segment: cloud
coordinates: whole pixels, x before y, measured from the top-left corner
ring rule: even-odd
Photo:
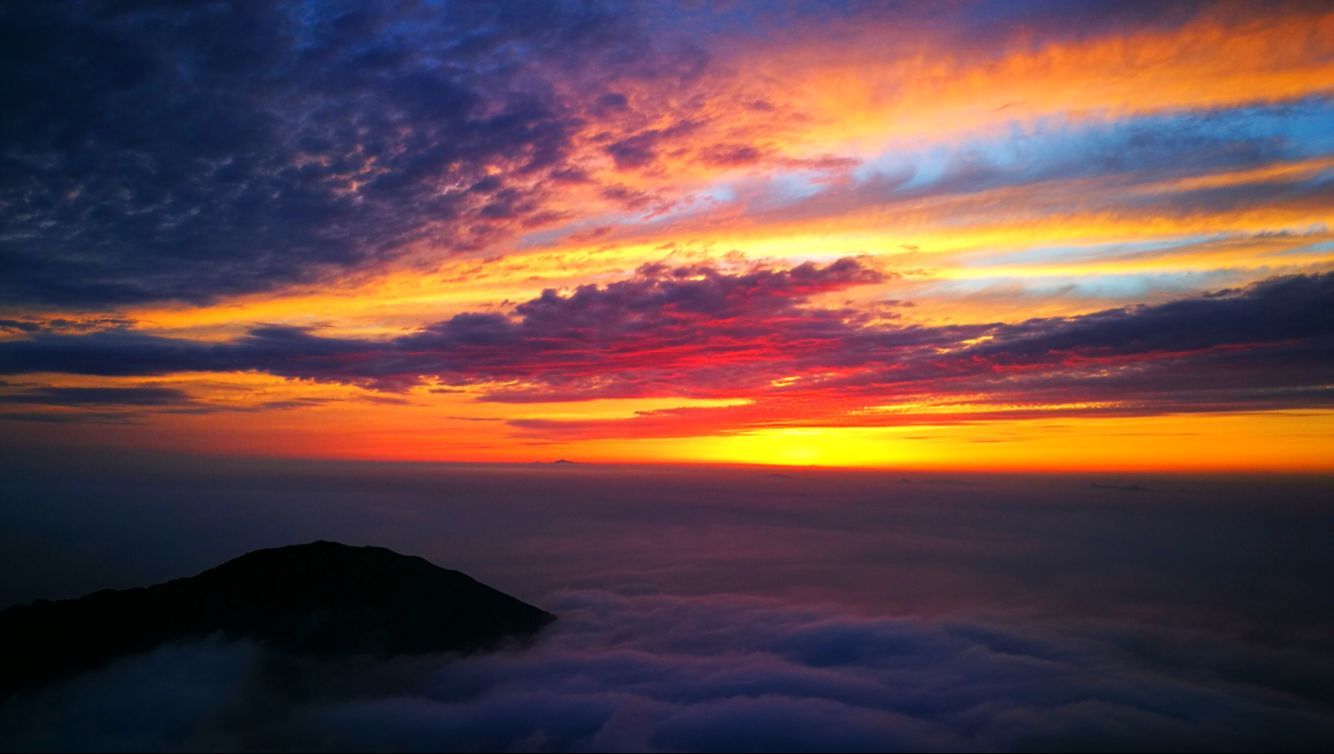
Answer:
[[[316,397],[300,397],[278,400],[264,400],[256,403],[216,402],[201,398],[182,388],[145,385],[122,387],[38,387],[28,384],[0,385],[11,389],[0,394],[0,408],[7,405],[40,407],[44,410],[0,411],[0,417],[7,420],[52,423],[142,424],[154,413],[199,415],[232,412],[242,413],[292,410],[327,405],[333,399]],[[407,404],[407,400],[394,396],[368,394],[355,399],[382,403]]]
[[[6,745],[27,747],[132,745],[136,748],[393,748],[407,750],[591,750],[742,751],[763,750],[1026,750],[1161,747],[1171,749],[1254,747],[1262,750],[1319,748],[1334,732],[1323,698],[1285,684],[1283,677],[1310,680],[1329,670],[1328,658],[1255,646],[1219,633],[1115,622],[1015,624],[863,617],[836,610],[728,595],[702,597],[626,596],[605,592],[571,592],[549,605],[562,616],[554,631],[529,649],[468,657],[314,665],[274,655],[253,645],[207,644],[163,649],[0,707]],[[1258,661],[1279,672],[1251,678],[1244,668]]]
[[[605,150],[612,158],[618,168],[623,170],[646,167],[656,162],[659,150],[688,135],[697,129],[699,125],[689,120],[684,120],[665,128],[646,129],[608,145]]]
[[[1016,225],[1031,220],[1057,221],[1072,216],[1184,219],[1193,216],[1229,217],[1256,208],[1282,209],[1315,219],[1329,192],[1328,144],[1308,137],[1334,122],[1334,109],[1327,98],[1315,97],[1296,102],[1097,119],[1050,116],[981,135],[910,147],[898,145],[861,161],[844,180],[832,181],[796,197],[786,196],[782,181],[758,185],[759,195],[746,209],[753,221],[778,224],[870,215],[881,219],[890,212],[907,227]],[[1264,174],[1264,168],[1305,163],[1310,169],[1288,175]],[[1190,179],[1217,176],[1217,185],[1191,185]]]
[[[560,196],[575,181],[606,180],[605,168],[667,177],[674,168],[848,168],[849,155],[832,155],[811,129],[851,105],[780,97],[811,88],[784,50],[814,66],[827,54],[853,68],[868,54],[891,69],[928,49],[970,82],[973,65],[1117,32],[1143,46],[1191,27],[1241,26],[1256,12],[1246,6],[1178,5],[1169,11],[1101,5],[1074,15],[1031,4],[923,14],[907,9],[852,9],[838,18],[791,8],[778,16],[741,5],[725,18],[678,9],[597,4],[504,2],[448,8],[398,1],[368,8],[331,2],[193,7],[131,2],[99,7],[63,2],[7,5],[0,14],[0,127],[4,127],[0,196],[7,224],[0,245],[0,295],[7,301],[51,307],[102,307],[169,298],[194,302],[306,283],[392,260],[423,246],[443,254],[475,251],[568,214]],[[1106,105],[1129,113],[1169,111],[1132,122],[1064,127],[1059,119],[1026,124],[1006,142],[943,145],[956,155],[934,191],[967,195],[984,188],[1083,176],[1167,173],[1263,163],[1305,149],[1328,115],[1318,95],[1296,105],[1290,91],[1275,104],[1250,109],[1233,94],[1219,107]],[[872,180],[850,192],[844,186],[782,211],[787,219],[922,199],[893,181]],[[1283,201],[1318,207],[1328,191],[1271,187],[1183,198],[1181,212]],[[1285,20],[1314,28],[1318,6],[1285,8]],[[884,39],[897,33],[928,45],[903,45],[903,59],[885,52]],[[1257,43],[1259,74],[1278,75],[1285,69]],[[1300,126],[1275,125],[1281,107],[1304,109]],[[624,201],[656,191],[679,198],[668,186],[639,186]],[[902,107],[915,108],[909,80]]]
[[[781,326],[795,342],[804,337],[811,349],[841,337],[845,313],[802,308],[810,296],[882,280],[883,276],[850,258],[823,266],[809,263],[785,270],[764,270],[728,275],[706,266],[678,267],[647,265],[633,278],[603,286],[582,286],[566,297],[551,290],[514,308],[513,316],[468,312],[389,341],[326,338],[296,327],[258,327],[236,341],[214,344],[115,331],[86,336],[40,335],[30,340],[0,343],[0,373],[44,371],[105,375],[159,375],[182,371],[265,371],[282,376],[364,384],[396,390],[431,376],[451,385],[524,378],[590,394],[588,381],[609,380],[628,391],[642,393],[653,383],[675,378],[667,370],[677,361],[719,358],[721,349],[731,350],[730,362],[786,360],[770,341]]]
[[[50,332],[54,333],[69,332],[77,333],[130,327],[134,324],[132,320],[123,317],[93,316],[91,317],[71,318],[59,317],[32,319],[0,319],[0,331],[8,331],[14,333],[31,333]]]
[[[37,322],[28,320],[1,319],[0,322],[0,329],[8,330],[14,332],[21,332],[26,333],[37,332],[42,329],[41,324]]]
[[[196,457],[166,454],[42,453],[13,441],[0,498],[0,604],[153,583],[193,573],[250,549],[319,538],[384,545],[456,568],[561,616],[537,644],[523,651],[455,658],[435,657],[312,665],[231,643],[170,647],[0,706],[0,748],[544,750],[743,749],[788,733],[793,747],[981,750],[1202,749],[1318,750],[1334,739],[1331,560],[1327,479],[1203,475],[971,475],[791,469],[780,477],[747,469],[524,464],[505,467]],[[1145,485],[1140,493],[1108,493],[1089,482]]]
[[[1150,306],[1129,307],[1075,317],[1034,319],[1023,323],[946,327],[841,326],[842,332],[811,354],[790,350],[790,359],[758,370],[749,386],[752,403],[718,408],[685,408],[646,412],[633,419],[604,421],[513,420],[512,425],[560,437],[679,436],[771,426],[776,416],[793,425],[873,426],[1064,415],[1138,415],[1192,411],[1229,411],[1329,406],[1334,372],[1334,323],[1324,302],[1334,293],[1334,274],[1271,279],[1248,288]],[[760,380],[803,375],[780,388],[757,385]]]
[[[551,289],[505,313],[464,313],[395,339],[377,340],[330,338],[299,328],[266,325],[230,342],[206,343],[117,330],[78,335],[40,334],[0,343],[0,373],[55,372],[105,376],[156,375],[192,371],[262,371],[285,377],[362,385],[384,391],[400,391],[427,381],[450,386],[479,385],[483,400],[525,402],[640,396],[745,397],[751,404],[715,409],[686,409],[603,423],[516,422],[529,429],[616,433],[632,426],[673,434],[672,425],[732,429],[782,416],[793,422],[879,424],[912,422],[913,410],[883,410],[926,400],[945,407],[919,413],[931,421],[985,418],[994,404],[1011,418],[1065,404],[1064,413],[1148,413],[1189,410],[1238,410],[1324,405],[1334,378],[1334,322],[1326,304],[1334,292],[1334,274],[1291,276],[1193,298],[1063,318],[955,326],[903,326],[873,322],[852,311],[812,306],[812,297],[883,280],[884,276],[853,258],[832,263],[726,274],[708,266],[645,265],[631,278],[602,286],[586,285],[564,295]],[[950,411],[949,403],[979,405]]]
[[[176,388],[140,386],[136,387],[47,387],[0,395],[0,403],[9,403],[76,406],[118,405],[123,406],[168,406],[189,403],[191,398],[186,391]]]
[[[13,421],[52,423],[136,424],[144,421],[150,411],[163,411],[173,413],[205,413],[214,410],[207,405],[196,401],[187,391],[177,388],[154,386],[108,387],[48,387],[12,386],[16,388],[0,394],[0,407],[11,405],[63,409],[55,410],[2,411],[0,418]]]
[[[0,206],[5,207],[6,231],[0,243],[0,294],[6,301],[94,307],[161,299],[206,301],[218,296],[271,289],[394,258],[420,242],[452,252],[474,250],[549,216],[545,201],[551,182],[575,170],[573,138],[584,125],[581,102],[559,90],[603,89],[611,78],[644,79],[678,73],[679,50],[662,52],[628,14],[601,5],[493,3],[436,11],[412,2],[366,8],[328,3],[188,7],[136,2],[94,7],[71,2],[6,6],[0,13],[4,146],[0,151]]]
[[[126,411],[86,411],[64,412],[36,411],[0,411],[0,418],[11,421],[34,422],[52,424],[133,424],[142,423],[146,418],[146,414]]]

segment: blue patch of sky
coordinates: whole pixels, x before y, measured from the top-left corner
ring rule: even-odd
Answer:
[[[866,187],[878,181],[891,187],[886,198],[941,191],[952,192],[1045,180],[1121,175],[1131,182],[1260,166],[1276,161],[1334,155],[1334,98],[1311,98],[1296,102],[1207,111],[1189,111],[1102,122],[1077,121],[1058,116],[1008,124],[1002,134],[960,142],[916,142],[891,148],[865,161],[851,172],[855,183]],[[825,171],[801,169],[781,172],[755,182],[758,192],[731,179],[706,188],[668,213],[655,217],[653,223],[664,223],[737,201],[742,194],[752,197],[750,211],[774,209],[811,199],[826,189]],[[521,249],[550,244],[574,231],[608,225],[645,224],[643,213],[610,213],[560,228],[528,234],[520,243]],[[1053,259],[1088,248],[1051,246],[1032,250],[1034,262],[1046,255]],[[1201,239],[1192,237],[1162,241],[1167,245],[1195,243]],[[1152,250],[1125,245],[1124,253]]]
[[[1295,256],[1302,255],[1334,253],[1334,241],[1322,241],[1314,243],[1295,247],[1280,252],[1279,255],[1291,255]]]
[[[737,192],[733,185],[729,183],[716,184],[703,190],[699,194],[700,199],[708,202],[719,203],[731,203],[737,201]]]
[[[1008,297],[1021,296],[1033,298],[1062,298],[1137,302],[1144,299],[1191,295],[1237,285],[1254,277],[1254,271],[1246,270],[1216,269],[1209,270],[1106,274],[1091,276],[1053,276],[1031,277],[1009,276],[942,280],[927,287],[926,291],[932,294],[959,295],[983,295],[994,292]]]
[[[1334,154],[1334,98],[1321,97],[1286,103],[1213,110],[1164,113],[1111,121],[1075,120],[1061,116],[1049,116],[1026,122],[1012,121],[1001,132],[959,142],[917,142],[896,144],[862,163],[852,173],[857,182],[865,184],[891,176],[912,176],[895,190],[901,194],[924,192],[937,188],[960,190],[1041,180],[1118,175],[1151,179],[1257,166],[1277,160],[1295,160]]]
[[[602,214],[553,227],[529,232],[522,235],[514,246],[521,250],[540,248],[557,245],[572,234],[594,230],[599,228],[635,224],[642,215],[638,213],[615,212]]]
[[[773,197],[774,203],[785,203],[802,199],[818,194],[824,189],[826,185],[819,179],[823,174],[810,171],[800,171],[798,172],[784,173],[774,176],[767,184],[767,194]]]
[[[1122,257],[1131,257],[1149,253],[1184,249],[1214,241],[1226,240],[1229,236],[1220,234],[1195,234],[1164,239],[1136,242],[1119,242],[1100,244],[1066,245],[1058,244],[1034,246],[1010,253],[990,251],[965,260],[964,266],[975,268],[1000,266],[1115,259]]]

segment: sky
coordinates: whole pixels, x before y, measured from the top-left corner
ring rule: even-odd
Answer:
[[[0,432],[7,444],[81,453],[118,448],[200,454],[374,460],[754,463],[992,470],[1334,470],[1334,59],[1334,10],[1326,3],[1005,2],[989,3],[7,3],[0,12]]]

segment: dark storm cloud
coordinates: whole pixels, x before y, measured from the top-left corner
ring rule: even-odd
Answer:
[[[206,300],[217,295],[268,289],[394,256],[417,240],[456,250],[474,249],[527,223],[541,221],[546,179],[569,171],[570,140],[582,117],[577,105],[553,94],[554,81],[680,74],[679,53],[655,56],[653,44],[617,10],[574,3],[465,3],[436,8],[416,4],[246,3],[191,4],[51,2],[6,4],[0,11],[0,194],[0,298],[49,305],[101,305],[160,299]]]

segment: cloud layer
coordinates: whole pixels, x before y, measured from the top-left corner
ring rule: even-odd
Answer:
[[[360,385],[391,393],[420,385],[477,386],[482,401],[516,402],[628,397],[746,398],[750,405],[660,412],[636,418],[638,430],[667,433],[742,429],[777,413],[792,423],[871,425],[912,421],[914,415],[961,420],[1057,411],[1064,414],[1140,414],[1167,411],[1247,410],[1328,405],[1334,376],[1334,322],[1327,304],[1334,292],[1331,274],[1286,277],[1199,297],[1070,317],[956,326],[907,326],[850,309],[816,306],[813,300],[881,281],[885,275],[852,258],[829,264],[728,273],[706,266],[645,266],[631,280],[580,288],[564,296],[551,289],[505,314],[464,313],[388,341],[325,337],[305,330],[273,326],[255,329],[231,343],[197,343],[116,329],[80,335],[42,334],[0,343],[0,374],[35,373],[152,377],[184,372],[260,371],[287,378]],[[59,404],[162,402],[160,387],[18,391],[8,402]],[[627,422],[586,423],[515,420],[527,430],[615,434]]]
[[[530,648],[484,656],[311,666],[242,645],[209,644],[164,649],[0,707],[0,744],[6,748],[293,749],[752,750],[778,748],[1044,750],[1127,748],[1310,750],[1327,748],[1334,735],[1330,685],[1334,648],[1328,480],[1315,477],[1142,475],[983,475],[870,472],[529,464],[488,466],[214,459],[161,454],[46,454],[16,446],[0,473],[0,604],[154,583],[194,573],[250,549],[322,538],[386,546],[452,567],[561,616],[550,632]]]
[[[402,750],[674,751],[1095,750],[1151,747],[1166,750],[1316,750],[1334,737],[1325,697],[1311,694],[1331,669],[1326,657],[1248,646],[1224,636],[1130,624],[1004,626],[979,622],[873,618],[746,598],[625,597],[599,591],[560,595],[550,607],[562,616],[554,631],[531,648],[469,658],[313,666],[248,645],[210,644],[168,648],[0,707],[6,747],[43,750],[68,747],[299,749],[355,750],[386,747]]]
[[[545,196],[581,175],[571,160],[585,107],[567,88],[578,85],[595,98],[613,69],[629,79],[677,74],[671,54],[662,56],[625,13],[593,6],[518,3],[462,6],[441,14],[409,2],[364,7],[336,3],[224,5],[188,9],[132,3],[96,7],[64,2],[7,7],[3,12],[4,149],[0,204],[7,229],[0,244],[0,293],[6,300],[48,305],[103,305],[158,299],[210,300],[215,296],[275,288],[390,259],[423,242],[445,252],[476,250],[521,228],[551,220]]]

